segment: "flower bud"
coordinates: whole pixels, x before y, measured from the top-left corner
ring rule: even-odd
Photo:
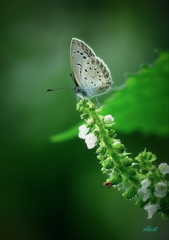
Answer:
[[[136,187],[132,186],[134,187],[130,187],[121,195],[123,196],[127,199],[129,199],[136,195],[137,191]]]
[[[109,132],[108,133],[110,138],[113,138],[114,136],[115,130],[113,129],[109,129]]]
[[[107,159],[102,163],[104,164],[102,164],[104,168],[109,169],[110,169],[114,167],[114,164],[112,160],[111,159]]]
[[[166,163],[161,163],[158,168],[161,174],[162,173],[164,175],[168,173],[169,173],[169,165]]]
[[[166,196],[167,194],[167,184],[163,182],[158,182],[155,187],[154,195],[157,197],[160,197],[161,198]]]
[[[114,185],[115,185],[123,181],[123,179],[120,175],[116,174],[112,174],[114,175],[109,179],[107,179],[107,182],[109,182],[113,184]]]
[[[101,160],[102,162],[104,160],[104,156],[102,154],[98,154],[100,155],[97,155],[97,159]]]
[[[156,160],[156,155],[151,153],[152,152],[147,152],[147,156],[148,160],[152,162]]]
[[[124,145],[122,144],[118,141],[117,141],[112,144],[112,145],[118,153],[119,153],[123,152],[124,148]]]
[[[129,166],[133,163],[133,159],[132,159],[127,156],[123,159],[123,162],[124,166]]]
[[[167,220],[169,218],[169,214],[166,212],[167,213],[162,213],[161,216],[164,220]]]
[[[106,152],[106,148],[102,146],[100,146],[96,151],[96,153],[99,153],[104,154]]]
[[[88,100],[87,105],[90,110],[95,110],[96,108],[94,104],[90,101],[89,102]]]
[[[90,117],[87,121],[88,126],[89,125],[93,125],[94,124],[94,120],[91,118]]]
[[[104,122],[107,123],[111,123],[115,120],[114,119],[111,115],[106,115],[104,118]]]
[[[155,172],[157,168],[156,166],[152,166],[151,168],[150,166],[150,171],[153,172]]]
[[[141,153],[134,159],[140,162],[143,162],[148,160],[151,161],[151,162],[156,160],[156,156],[153,154],[149,152],[145,152],[147,151],[145,149],[144,152]]]

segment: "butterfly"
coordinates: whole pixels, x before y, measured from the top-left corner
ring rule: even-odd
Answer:
[[[76,38],[73,38],[71,42],[70,49],[70,60],[72,72],[72,77],[75,83],[76,87],[74,88],[73,89],[76,94],[81,98],[85,98],[85,97],[89,98],[96,97],[107,92],[111,89],[111,86],[113,83],[110,71],[106,64],[105,65],[104,61],[97,57],[93,50],[84,42]]]
[[[76,86],[72,88],[75,93],[76,93],[78,97],[83,98],[91,98],[96,97],[99,95],[106,93],[110,90],[113,83],[110,71],[106,64],[105,65],[104,61],[97,57],[93,50],[84,42],[83,41],[76,38],[72,38],[72,39],[70,47],[70,61],[71,65],[72,73],[71,75],[74,81]],[[62,89],[64,88],[60,88],[58,89],[49,89],[46,91],[50,91]],[[65,87],[68,88],[70,87]]]

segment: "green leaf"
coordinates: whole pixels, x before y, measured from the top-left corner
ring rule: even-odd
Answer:
[[[107,100],[103,109],[101,113],[105,115],[106,114],[111,114],[115,118],[116,126],[116,130],[120,131],[124,133],[130,133],[135,131],[139,131],[148,135],[153,134],[160,136],[167,136],[169,133],[169,52],[159,52],[159,58],[155,62],[155,63],[149,66],[145,66],[136,74],[130,75],[126,82],[126,87],[120,91],[117,92],[112,99]]]
[[[82,124],[80,123],[77,124],[65,131],[60,133],[61,134],[54,135],[50,137],[50,141],[53,142],[60,142],[72,139],[73,138],[76,136],[78,136],[78,127]]]
[[[126,87],[116,92],[113,97],[105,101],[104,107],[101,114],[105,115],[110,114],[115,118],[116,125],[115,126],[116,130],[125,133],[131,133],[137,131],[141,132],[148,135],[152,134],[165,137],[169,135],[169,52],[167,51],[159,52],[159,56],[155,63],[148,66],[143,66],[141,70],[135,74],[129,75],[126,81]],[[74,126],[66,131],[54,136],[50,138],[52,142],[59,142],[71,139],[78,135],[78,127],[83,123],[79,123]]]

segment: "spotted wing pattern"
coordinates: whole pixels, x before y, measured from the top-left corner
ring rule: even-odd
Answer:
[[[76,94],[82,98],[87,97],[91,98],[105,93],[110,90],[112,84],[112,80],[110,72],[107,66],[100,58],[96,56],[94,52],[89,46],[79,39],[73,38],[71,43],[70,54],[70,58],[73,78],[77,87],[74,90]]]
[[[81,87],[80,81],[81,77],[82,66],[86,59],[88,59],[96,56],[92,49],[86,44],[82,41],[78,39],[74,38],[73,38],[71,42],[70,53],[70,59],[72,72],[74,80],[76,84],[76,85]]]
[[[80,79],[81,84],[81,88],[85,90],[86,91],[89,98],[103,94],[110,90],[112,83],[111,75],[109,70],[107,66],[100,58],[96,57],[95,58],[91,57],[93,58],[88,59],[83,63],[82,68],[81,81]]]

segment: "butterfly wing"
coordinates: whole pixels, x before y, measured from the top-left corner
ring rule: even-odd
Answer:
[[[111,88],[112,83],[113,83],[110,71],[106,64],[98,57],[92,57],[87,59],[83,62],[83,63],[81,71],[81,76],[80,80],[81,88],[86,92],[88,97],[90,98],[95,96],[103,94],[110,90]]]
[[[86,44],[82,41],[78,39],[74,38],[73,38],[71,42],[70,51],[70,59],[72,72],[73,78],[75,82],[76,86],[82,87],[81,84],[81,80],[82,66],[86,60],[96,56],[92,49]]]

